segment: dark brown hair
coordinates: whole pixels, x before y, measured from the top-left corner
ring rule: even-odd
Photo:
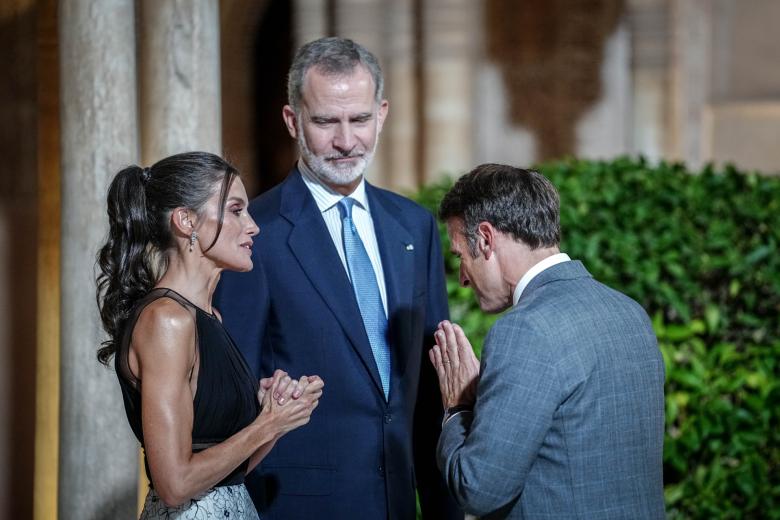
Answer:
[[[225,160],[213,154],[204,152],[187,152],[162,159],[149,168],[130,166],[117,173],[110,185],[107,198],[109,229],[107,240],[98,253],[97,299],[103,326],[110,337],[99,348],[97,356],[100,363],[107,364],[114,353],[127,319],[135,303],[152,289],[165,269],[166,256],[162,253],[174,245],[170,222],[171,212],[178,207],[186,207],[198,214],[212,195],[219,189],[219,210],[217,232],[212,242],[204,251],[211,249],[215,244],[222,229],[226,200],[233,181],[238,174],[237,170]]]

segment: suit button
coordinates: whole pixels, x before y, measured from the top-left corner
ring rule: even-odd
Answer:
[[[384,415],[384,421],[385,423],[389,423],[392,422],[392,415],[388,413]]]
[[[384,467],[380,465],[378,468],[378,472],[382,475],[384,475]]]

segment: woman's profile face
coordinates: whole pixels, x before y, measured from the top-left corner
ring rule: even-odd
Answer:
[[[245,188],[240,178],[236,177],[233,181],[225,203],[225,208],[222,228],[218,238],[213,247],[204,253],[205,257],[211,259],[217,266],[228,270],[239,271],[248,271],[252,269],[253,265],[251,258],[253,238],[258,233],[259,229],[247,210],[248,200]],[[198,240],[202,249],[207,248],[213,241],[218,228],[220,190],[218,186],[214,193],[204,207],[201,213],[201,224],[198,230]]]

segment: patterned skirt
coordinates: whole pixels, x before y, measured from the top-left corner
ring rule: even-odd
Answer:
[[[144,507],[139,520],[164,519],[189,520],[223,519],[238,520],[259,520],[258,515],[252,501],[244,484],[239,485],[218,487],[212,489],[200,496],[192,499],[177,507],[169,507],[160,499],[154,489],[150,489],[145,501]]]

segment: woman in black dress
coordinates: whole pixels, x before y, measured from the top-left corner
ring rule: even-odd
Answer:
[[[145,169],[133,165],[119,172],[111,184],[108,195],[109,236],[99,253],[98,300],[103,324],[109,336],[98,352],[98,359],[106,365],[113,355],[129,422],[144,449],[147,474],[151,484],[141,518],[210,518],[215,517],[258,518],[243,482],[245,474],[253,469],[284,433],[307,423],[322,393],[323,381],[315,375],[294,380],[281,371],[258,383],[222,325],[219,314],[210,303],[222,269],[244,271],[252,269],[251,244],[259,229],[247,212],[247,194],[235,168],[214,154],[194,152],[170,156]]]

